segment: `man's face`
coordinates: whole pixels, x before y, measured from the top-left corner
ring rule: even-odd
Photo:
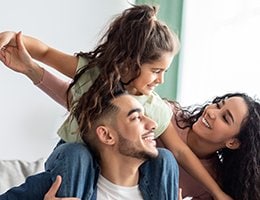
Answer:
[[[119,153],[122,155],[131,157],[143,160],[147,160],[147,159],[156,157],[158,155],[158,151],[156,147],[156,143],[154,139],[154,130],[158,124],[146,116],[144,114],[143,106],[133,97],[129,95],[124,95],[115,99],[112,103],[118,107],[119,107],[119,111],[115,117],[114,130],[116,133],[118,139],[117,143]]]

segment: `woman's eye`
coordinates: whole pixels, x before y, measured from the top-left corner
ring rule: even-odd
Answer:
[[[223,118],[226,123],[228,123],[228,121],[226,115],[224,115]]]

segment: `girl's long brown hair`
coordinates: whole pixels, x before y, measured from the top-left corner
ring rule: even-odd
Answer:
[[[88,63],[82,70],[78,72],[69,88],[69,91],[74,85],[87,70],[94,67],[98,67],[100,74],[88,91],[86,91],[78,101],[71,104],[71,115],[76,116],[79,125],[80,133],[83,138],[91,126],[91,118],[98,115],[102,112],[102,108],[100,104],[101,99],[114,93],[120,90],[124,90],[123,84],[127,84],[137,78],[140,74],[140,68],[142,64],[152,62],[160,58],[165,53],[169,52],[175,55],[179,49],[179,41],[176,35],[170,31],[166,25],[156,19],[157,9],[158,8],[146,5],[135,5],[130,8],[125,10],[122,14],[116,17],[109,27],[107,31],[101,39],[98,45],[93,51],[86,53],[80,53],[76,55],[84,57],[88,60]],[[131,76],[128,83],[121,83],[121,77],[122,73],[129,73]]]

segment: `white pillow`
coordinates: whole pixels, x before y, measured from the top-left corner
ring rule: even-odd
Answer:
[[[35,174],[44,170],[44,164],[45,160],[43,159],[38,159],[38,160],[31,162],[20,160],[0,160],[0,194],[4,193],[6,191],[10,188],[22,184],[28,176]]]

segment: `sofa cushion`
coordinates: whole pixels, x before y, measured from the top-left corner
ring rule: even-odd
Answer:
[[[0,194],[12,187],[17,186],[24,182],[26,178],[27,177],[36,173],[40,172],[44,170],[44,164],[45,160],[43,159],[38,159],[38,160],[31,162],[20,160],[0,160]]]

